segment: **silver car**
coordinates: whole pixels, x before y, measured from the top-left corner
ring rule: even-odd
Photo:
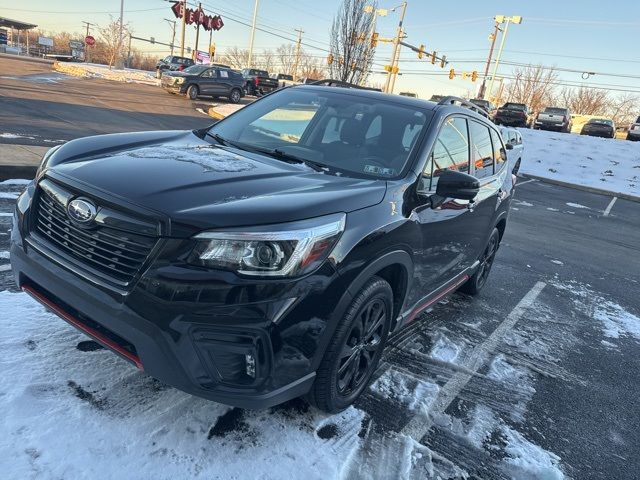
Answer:
[[[500,131],[507,149],[507,157],[509,164],[509,166],[513,174],[517,174],[519,170],[524,150],[524,146],[522,137],[520,133],[517,129],[508,127],[500,127]]]

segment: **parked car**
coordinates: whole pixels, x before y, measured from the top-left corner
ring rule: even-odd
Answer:
[[[524,146],[522,137],[520,133],[517,129],[509,127],[499,127],[504,141],[507,152],[506,152],[509,165],[509,169],[515,176],[519,171],[524,150]]]
[[[404,92],[400,92],[399,94],[400,96],[404,96],[414,98],[418,98],[418,95],[414,92],[410,92],[406,91]]]
[[[482,108],[491,115],[495,112],[495,108],[492,103],[485,99],[471,99],[470,102],[477,106],[481,107]]]
[[[264,70],[252,69],[242,69],[242,75],[244,79],[245,91],[250,95],[256,96],[265,94],[279,88],[278,81],[270,77],[268,72]]]
[[[280,74],[276,74],[272,75],[272,79],[273,78],[278,82],[278,86],[281,88],[283,87],[297,84],[299,82],[295,82],[293,77],[292,75],[279,73]]]
[[[507,224],[514,184],[507,170],[505,146],[494,123],[471,109],[354,88],[303,85],[281,89],[200,130],[123,133],[76,139],[47,151],[34,179],[16,201],[9,257],[17,285],[74,326],[160,381],[195,395],[244,408],[264,408],[304,395],[322,410],[335,413],[351,405],[371,380],[389,336],[413,321],[422,311],[458,288],[474,296],[484,288]]]
[[[494,116],[494,124],[507,126],[527,128],[529,125],[529,117],[530,113],[527,105],[520,103],[505,103],[502,107],[498,108]]]
[[[161,86],[170,93],[186,94],[189,99],[194,100],[199,96],[226,97],[233,103],[239,103],[244,94],[244,80],[242,76],[239,72],[227,68],[213,67],[206,65],[194,65],[180,72],[166,72],[162,75]]]
[[[601,118],[591,118],[583,126],[581,131],[581,135],[585,135],[609,138],[615,138],[615,125],[611,119]]]
[[[443,95],[435,94],[430,97],[429,101],[435,102],[437,103],[446,98],[446,95]]]
[[[568,108],[554,107],[546,107],[544,111],[541,112],[536,116],[533,127],[534,129],[549,130],[553,130],[570,133],[572,128],[571,113]]]
[[[162,73],[166,71],[180,71],[191,66],[196,63],[190,58],[170,55],[158,61],[156,65],[156,77],[161,78]]]
[[[632,123],[629,127],[627,134],[627,140],[634,141],[636,141],[640,140],[640,116],[636,119],[635,123]]]

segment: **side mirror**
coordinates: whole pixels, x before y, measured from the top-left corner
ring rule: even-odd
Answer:
[[[446,170],[438,179],[436,193],[439,197],[448,198],[452,198],[462,200],[473,200],[479,192],[480,186],[479,181],[474,177],[466,173],[450,170]]]
[[[507,143],[505,146],[506,150],[513,150],[514,146],[512,143]]]

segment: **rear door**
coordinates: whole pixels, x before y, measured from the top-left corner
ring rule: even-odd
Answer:
[[[414,287],[409,295],[409,304],[414,304],[460,274],[474,263],[477,258],[478,242],[476,213],[473,202],[446,198],[440,206],[434,209],[428,200],[413,210],[411,217],[418,222],[421,235],[422,248],[414,252],[415,270]],[[463,116],[451,116],[444,121],[424,169],[419,188],[421,198],[426,199],[435,194],[439,178],[446,169],[470,173],[470,145],[467,119]]]

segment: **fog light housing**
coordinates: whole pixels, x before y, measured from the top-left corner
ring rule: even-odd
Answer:
[[[249,377],[254,378],[256,377],[256,362],[255,357],[251,354],[245,354],[245,363],[246,373]]]

